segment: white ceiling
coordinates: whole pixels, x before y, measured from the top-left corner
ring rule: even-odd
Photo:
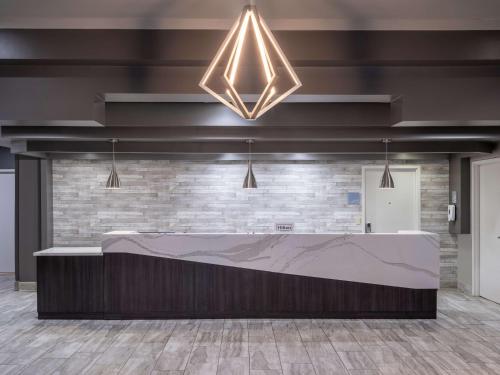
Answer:
[[[254,2],[273,29],[288,29],[315,30],[324,29],[347,30],[467,30],[500,29],[500,0],[255,0]],[[238,0],[60,0],[0,0],[0,28],[163,28],[188,29],[192,28],[213,29],[224,29],[228,28],[243,6],[249,2]]]

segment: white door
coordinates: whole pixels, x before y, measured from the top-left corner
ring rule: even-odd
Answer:
[[[368,222],[371,226],[371,231],[375,233],[395,233],[401,230],[420,230],[420,173],[418,167],[392,167],[391,172],[395,185],[395,189],[380,189],[379,186],[384,167],[366,167],[364,170],[364,187],[365,229]]]
[[[0,170],[0,272],[15,272],[15,175],[11,172],[5,173]]]
[[[500,162],[481,165],[479,171],[479,244],[480,248],[479,255],[480,274],[479,287],[481,296],[490,300],[500,303]]]

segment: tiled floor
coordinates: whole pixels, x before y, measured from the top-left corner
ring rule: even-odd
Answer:
[[[11,276],[0,275],[0,374],[247,374],[260,375],[289,374],[350,374],[354,375],[391,374],[500,374],[500,306],[479,298],[471,298],[452,290],[441,291],[439,295],[439,315],[437,320],[303,320],[127,321],[37,321],[36,316],[36,296],[33,292],[13,292],[13,280]]]

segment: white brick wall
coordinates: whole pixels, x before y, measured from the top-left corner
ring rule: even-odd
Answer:
[[[118,191],[104,190],[110,167],[109,161],[53,160],[54,242],[55,246],[99,245],[101,233],[116,229],[147,230],[166,230],[196,232],[273,232],[275,222],[294,222],[296,232],[329,232],[360,231],[361,207],[347,205],[347,192],[361,192],[361,166],[380,162],[368,161],[278,162],[258,162],[253,165],[259,188],[255,190],[245,190],[241,188],[246,169],[245,162],[194,162],[158,160],[118,161],[116,166],[122,182],[122,189]],[[448,160],[436,161],[410,162],[422,166],[422,228],[442,235],[441,278],[443,287],[456,287],[456,238],[448,234],[448,226],[446,212],[448,200]]]

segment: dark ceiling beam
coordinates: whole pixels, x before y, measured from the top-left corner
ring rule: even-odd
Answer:
[[[120,153],[115,155],[116,160],[176,160],[199,161],[244,161],[248,160],[248,153],[215,154],[185,153],[158,153],[154,154],[150,153]],[[383,160],[386,156],[382,154],[315,154],[311,153],[305,154],[294,153],[288,154],[282,153],[280,154],[252,154],[252,160],[257,161],[317,161],[340,160],[354,160],[358,161],[375,160]],[[449,160],[449,154],[411,153],[389,153],[388,158],[393,161],[411,161],[434,160]],[[55,159],[96,160],[110,160],[112,157],[110,153],[46,153],[45,157],[51,159]]]
[[[157,66],[136,68],[120,67],[0,66],[0,124],[25,125],[57,125],[80,126],[84,124],[98,126],[103,123],[101,102],[95,102],[99,94],[111,93],[139,94],[202,94],[198,83],[206,68],[164,67]],[[449,67],[416,67],[354,67],[298,68],[297,71],[304,85],[297,93],[301,95],[388,95],[400,99],[400,107],[394,120],[409,121],[451,121],[464,123],[478,121],[500,121],[500,71],[497,66]],[[340,111],[332,112],[331,123],[340,123],[336,119]],[[271,116],[282,106],[278,106],[265,115]],[[354,113],[353,122],[362,115]],[[119,113],[109,116],[119,119]],[[381,122],[374,117],[374,122]]]
[[[123,126],[156,126],[161,127],[172,126],[279,126],[390,126],[402,120],[395,113],[392,108],[398,108],[398,104],[386,103],[282,103],[271,110],[258,119],[250,121],[243,118],[220,103],[135,103],[109,102],[104,104],[101,121],[106,127]]]
[[[495,142],[500,140],[500,127],[487,126],[443,127],[336,127],[314,126],[293,127],[281,126],[235,126],[185,127],[108,127],[90,128],[68,127],[26,127],[2,126],[0,130],[2,138],[14,140],[98,141],[114,138],[131,141],[147,141],[152,143],[166,141],[172,142],[211,141],[243,141],[247,139],[253,139],[266,142],[283,141],[291,142],[296,141],[377,141],[383,138],[390,138],[396,141],[479,141]]]
[[[11,154],[15,154],[38,158],[45,158],[48,156],[43,152],[31,150],[28,150],[28,142],[26,141],[15,141],[10,143],[10,152]]]
[[[59,127],[65,124],[74,127],[102,127],[144,127],[197,126],[201,127],[222,126],[356,126],[392,126],[400,121],[400,105],[397,101],[386,103],[358,102],[328,103],[282,103],[256,120],[246,120],[220,103],[213,103],[175,102],[171,103],[123,102],[102,102],[96,101],[93,109],[94,121],[50,120],[43,119],[39,120],[0,120],[0,125],[9,126],[50,126]]]
[[[125,65],[143,64],[181,66],[205,66],[209,63],[228,30],[53,30],[5,29],[0,31],[0,63],[7,64],[27,63],[46,64]],[[500,31],[275,31],[276,38],[294,66],[343,66],[364,64],[401,65],[414,65],[437,64],[450,65],[497,64],[500,59]]]
[[[380,142],[306,142],[296,141],[294,142],[256,142],[252,148],[252,152],[258,154],[288,154],[292,153],[311,154],[384,154],[385,146]],[[115,147],[116,153],[167,154],[242,154],[247,152],[247,144],[243,142],[125,142],[118,143]],[[395,153],[437,153],[441,154],[458,153],[491,153],[495,145],[487,142],[457,141],[453,142],[441,141],[434,142],[395,142],[390,145],[390,152]],[[112,150],[109,142],[47,141],[26,141],[23,148],[17,147],[18,152],[59,153],[108,153]]]

